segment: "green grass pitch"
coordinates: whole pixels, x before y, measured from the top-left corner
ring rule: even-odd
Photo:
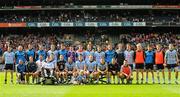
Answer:
[[[4,82],[4,73],[0,73],[0,97],[180,97],[180,85],[175,85],[174,82],[174,72],[173,74],[172,83],[171,85],[165,84],[166,85],[160,84],[151,84],[151,83],[147,85],[146,84],[140,85],[132,84],[134,85],[100,85],[102,84],[96,85],[51,85],[23,85],[13,84],[13,85],[8,82],[9,83],[5,85]],[[8,79],[10,79],[10,74],[8,74]],[[166,83],[167,81],[167,75],[166,77]],[[132,82],[135,83],[135,80]],[[148,81],[151,82],[151,80]]]

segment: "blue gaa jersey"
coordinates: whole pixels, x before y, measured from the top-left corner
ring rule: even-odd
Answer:
[[[19,62],[19,60],[22,60],[24,63],[26,61],[25,54],[25,52],[23,51],[16,51],[15,54],[16,60],[16,64],[20,63]]]
[[[154,51],[145,51],[145,63],[148,64],[154,64],[155,56],[155,55]]]
[[[113,50],[107,50],[105,53],[105,59],[107,63],[110,63],[113,57],[116,57],[116,52]]]
[[[72,70],[76,67],[75,66],[74,62],[70,63],[68,61],[65,65],[67,70],[70,71],[74,71]]]
[[[32,56],[34,60],[35,58],[35,51],[32,49],[30,49],[26,51],[27,59],[27,61],[29,61],[29,57]]]
[[[26,65],[22,64],[18,64],[17,67],[17,72],[20,73],[25,73],[26,71]]]
[[[67,55],[68,51],[65,49],[61,50],[59,50],[59,55],[63,55],[65,61],[67,61]]]
[[[3,54],[5,60],[5,64],[14,64],[15,56],[14,52],[9,52],[8,51],[4,52],[4,56]]]
[[[76,61],[76,68],[79,70],[84,70],[84,67],[86,63],[84,62],[86,61],[78,61],[80,60]]]
[[[38,49],[37,54],[36,60],[39,60],[39,56],[42,55],[43,56],[43,60],[47,59],[46,58],[46,52],[43,50],[39,50]]]
[[[127,60],[127,64],[133,64],[134,62],[134,51],[132,50],[128,51],[127,49],[126,51],[124,51],[125,60]]]
[[[177,64],[177,59],[176,61],[177,57],[176,59],[177,51],[175,50],[167,50],[165,54],[166,62],[166,64]]]
[[[96,69],[97,63],[94,61],[87,61],[86,64],[87,70],[91,72],[96,71]]]
[[[50,56],[50,54],[54,54],[54,60],[57,61],[58,59],[58,51],[56,49],[55,51],[49,50],[47,53],[48,56]]]
[[[94,54],[95,59],[98,65],[99,62],[100,64],[100,59],[103,58],[105,58],[105,54],[102,50],[101,52],[96,51]]]
[[[92,55],[94,58],[94,51],[92,51],[86,50],[83,54],[84,57],[86,62],[89,60],[89,55]]]
[[[108,66],[107,63],[101,64],[103,63],[98,63],[98,64],[97,68],[102,71],[105,71]]]

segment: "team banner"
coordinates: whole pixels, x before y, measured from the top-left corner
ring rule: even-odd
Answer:
[[[61,22],[61,26],[64,27],[73,27],[74,26],[73,22]]]
[[[109,22],[109,26],[118,26],[116,27],[121,26],[122,26],[122,22]]]
[[[49,27],[50,25],[50,23],[46,22],[40,22],[42,23],[37,23],[37,27]]]
[[[132,22],[126,21],[128,22],[122,22],[122,26],[133,26],[133,22]]]
[[[37,27],[37,23],[35,22],[30,22],[26,23],[27,25],[27,27]]]
[[[20,22],[18,23],[0,23],[0,28],[5,27],[3,28],[10,27],[26,27],[26,23],[24,22]]]
[[[59,22],[50,22],[50,26],[53,27],[60,27],[61,25],[61,23]]]
[[[146,26],[146,23],[144,22],[133,22],[133,26]]]
[[[98,26],[97,22],[85,22],[85,26],[90,27],[97,27]]]

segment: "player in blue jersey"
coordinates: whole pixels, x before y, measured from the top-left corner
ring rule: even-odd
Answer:
[[[66,49],[65,45],[63,44],[60,45],[60,50],[58,51],[59,53],[59,55],[63,55],[65,61],[67,61],[67,55],[68,51]]]
[[[76,65],[75,69],[76,67],[75,76],[77,76],[81,70],[82,71],[85,73],[85,67],[86,63],[83,59],[83,55],[81,53],[78,58],[78,59],[75,64],[76,64]]]
[[[155,61],[155,53],[152,49],[152,46],[150,45],[147,46],[147,51],[145,51],[145,61],[146,75],[146,84],[148,84],[148,72],[151,72],[152,76],[152,83],[154,84],[155,83],[154,78],[154,74],[153,69]]]
[[[105,52],[105,59],[107,63],[110,63],[112,59],[112,58],[116,57],[116,53],[113,49],[111,44],[109,44],[107,48],[109,49]]]
[[[13,51],[12,53],[12,48],[10,47],[7,48],[9,49],[5,52],[4,52],[3,56],[3,60],[5,63],[5,69],[4,67],[5,71],[5,85],[7,82],[7,73],[9,69],[11,73],[11,82],[13,85],[13,74],[15,59],[15,55]]]
[[[98,45],[97,48],[97,50],[94,54],[95,59],[98,65],[100,62],[101,58],[105,58],[105,52],[103,52],[101,46]]]
[[[29,61],[29,57],[32,56],[34,61],[35,59],[35,52],[31,44],[28,44],[28,50],[26,52],[26,57],[27,61]]]
[[[74,80],[72,79],[75,78],[75,73],[74,75],[75,69],[75,64],[72,59],[72,57],[68,57],[68,60],[65,65],[65,70],[67,73],[66,77],[64,78],[69,78],[70,81]]]
[[[87,62],[86,63],[86,67],[85,65],[86,69],[85,68],[86,72],[87,80],[89,80],[89,78],[92,79],[97,79],[97,73],[98,75],[97,68],[97,64],[95,60],[94,62],[93,55],[89,55],[89,58]]]
[[[58,57],[58,52],[55,47],[55,45],[51,45],[50,49],[47,53],[48,57],[50,54],[54,54],[54,60],[57,61]]]
[[[17,64],[17,75],[16,73],[17,77],[17,83],[22,84],[26,83],[25,82],[26,66],[23,62],[24,61],[20,59],[19,62],[19,64]]]
[[[16,60],[16,64],[18,64],[19,60],[23,60],[21,61],[26,62],[26,56],[24,50],[23,52],[23,47],[21,46],[19,46],[17,51],[15,53]]]
[[[169,49],[166,51],[165,56],[165,66],[167,67],[168,71],[168,80],[170,85],[171,83],[171,72],[172,70],[170,69],[174,69],[175,71],[175,83],[178,84],[178,65],[179,61],[178,57],[177,52],[174,48],[173,44],[169,44]]]
[[[37,57],[36,55],[36,60],[39,60],[39,56],[42,55],[43,56],[43,60],[45,60],[47,56],[46,51],[45,51],[43,46],[41,45],[39,45],[39,49],[36,53]]]
[[[98,73],[97,77],[98,79],[97,80],[97,84],[99,80],[99,77],[105,75],[107,80],[108,76],[107,73],[108,75],[108,65],[105,61],[104,57],[103,56],[100,60],[100,63],[98,63],[97,68]]]
[[[88,44],[87,47],[86,51],[84,51],[83,55],[86,62],[89,60],[89,55],[92,55],[94,58],[94,51],[92,49],[92,45]]]
[[[133,72],[133,69],[134,65],[133,67],[134,61],[134,52],[131,48],[131,44],[127,44],[126,46],[126,50],[124,52],[125,60],[127,60],[127,63],[131,68]],[[132,75],[134,74],[132,73],[131,73]]]

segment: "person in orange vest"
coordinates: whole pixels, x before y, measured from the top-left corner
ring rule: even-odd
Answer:
[[[132,73],[131,67],[129,66],[127,60],[124,60],[124,62],[122,66],[121,65],[120,76],[122,83],[123,85],[124,83],[124,79],[126,79],[126,83],[128,84],[132,84],[132,82],[133,78],[131,73]]]
[[[156,46],[155,58],[155,62],[157,69],[157,76],[158,82],[160,85],[160,80],[159,71],[162,71],[163,83],[164,85],[165,83],[165,78],[164,67],[163,63],[164,65],[164,53],[162,49],[161,50],[161,46],[162,45],[158,44]]]
[[[135,59],[134,57],[135,61],[136,77],[136,81],[137,80],[136,84],[139,84],[139,72],[141,72],[142,76],[141,80],[141,84],[143,84],[144,74],[143,75],[144,69],[144,59],[145,61],[144,57],[145,59],[143,48],[142,50],[142,45],[139,43],[136,45],[137,49],[135,53]]]

